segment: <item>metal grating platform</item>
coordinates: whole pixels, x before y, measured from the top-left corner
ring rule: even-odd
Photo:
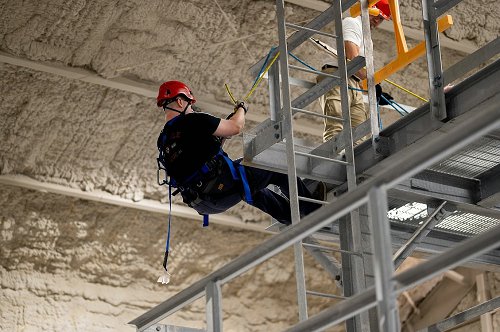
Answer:
[[[429,168],[429,170],[445,175],[452,176],[460,181],[470,181],[476,185],[478,192],[481,192],[482,185],[495,185],[495,181],[500,175],[498,169],[500,166],[500,139],[493,134],[479,139],[475,142],[467,146],[458,152]],[[454,211],[451,215],[442,220],[435,228],[448,233],[466,236],[471,236],[479,234],[500,224],[500,219],[462,211]],[[418,226],[427,216],[427,205],[415,202],[411,202],[407,204],[389,211],[388,217],[395,222],[401,223],[414,226]],[[481,196],[477,192],[474,196]],[[486,178],[484,174],[489,174]]]
[[[439,172],[466,178],[475,178],[487,171],[500,164],[500,140],[488,137],[484,137],[470,145],[462,151],[456,154],[440,163],[433,166],[429,169]]]
[[[459,211],[455,211],[436,225],[435,229],[439,230],[446,233],[459,235],[469,237],[482,233],[500,224],[500,219],[469,213]],[[392,223],[414,226],[415,227],[419,226],[425,220],[428,215],[427,210],[427,204],[415,203],[409,203],[403,206],[389,211],[388,216]]]
[[[437,225],[437,228],[443,230],[453,233],[463,235],[476,235],[484,232],[500,224],[500,219],[497,219],[473,214],[456,211]]]

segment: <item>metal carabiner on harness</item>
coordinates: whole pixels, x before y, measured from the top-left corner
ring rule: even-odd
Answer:
[[[169,184],[167,171],[166,168],[162,167],[161,163],[159,158],[157,158],[158,167],[157,172],[157,181],[158,185],[162,186],[163,185],[167,185]],[[162,180],[160,181],[161,174],[162,170],[164,172],[164,176]]]

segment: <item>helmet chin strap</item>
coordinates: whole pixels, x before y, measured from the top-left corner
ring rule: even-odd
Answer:
[[[192,102],[188,101],[186,106],[185,107],[183,111],[180,111],[176,109],[169,107],[165,104],[163,107],[164,111],[166,109],[174,111],[180,114],[186,114],[184,113],[188,110],[186,109],[192,104],[190,103]]]

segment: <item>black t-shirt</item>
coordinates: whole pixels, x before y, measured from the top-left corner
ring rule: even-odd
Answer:
[[[217,128],[221,119],[206,113],[190,113],[185,115],[180,115],[166,123],[162,132],[158,140],[158,148],[163,151],[168,175],[173,178],[179,183],[181,183],[197,171],[217,154],[220,148],[220,141],[213,134]]]

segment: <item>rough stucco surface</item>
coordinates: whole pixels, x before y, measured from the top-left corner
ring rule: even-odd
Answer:
[[[172,226],[172,251],[168,264],[173,277],[168,287],[154,283],[161,272],[166,228],[165,216],[49,194],[42,195],[38,192],[3,185],[0,195],[1,242],[0,257],[2,264],[0,270],[0,330],[5,331],[23,330],[28,331],[111,331],[126,330],[124,324],[142,313],[147,309],[163,301],[266,239],[268,235],[213,225],[206,229],[191,220],[176,218]],[[296,321],[294,267],[288,263],[292,258],[292,251],[288,250],[242,275],[223,288],[225,324],[228,330],[242,331],[280,330]],[[204,303],[200,301],[175,316],[168,323],[202,328],[204,319]],[[309,275],[308,288],[324,292],[335,292],[335,285],[324,272],[310,260],[306,259]],[[332,301],[313,299],[310,303],[313,313]]]
[[[208,231],[189,220],[174,217],[174,234],[171,267],[175,278],[167,288],[154,284],[162,257],[166,224],[164,216],[1,185],[0,190],[0,276],[0,329],[32,331],[114,331],[126,329],[125,323],[265,239],[266,235],[214,225]],[[206,0],[176,1],[57,0],[27,1],[0,0],[0,51],[24,59],[86,69],[106,78],[122,77],[153,84],[169,79],[179,79],[188,82],[196,95],[212,98],[230,106],[223,84],[227,82],[236,96],[244,96],[253,80],[247,69],[278,43],[273,1]],[[151,98],[17,66],[0,63],[0,174],[20,174],[39,180],[88,191],[100,190],[136,201],[146,198],[166,202],[165,190],[156,185],[155,160],[157,135],[163,124],[162,114],[155,109]],[[286,252],[237,279],[224,289],[225,326],[228,331],[280,330],[296,320],[292,254]],[[479,47],[498,37],[500,10],[495,1],[467,1],[451,11],[456,24],[445,34],[454,40]],[[394,76],[393,80],[423,96],[427,95],[427,78],[425,60],[421,59]],[[378,30],[373,32],[376,68],[388,62],[396,53],[391,33]],[[198,302],[168,322],[197,328],[203,326],[204,304]],[[421,28],[420,0],[401,1],[402,23],[411,28]],[[311,289],[332,293],[331,282],[306,255]],[[248,222],[265,224],[269,218],[242,203],[228,212]],[[325,56],[306,43],[293,53],[317,68],[324,62]],[[318,14],[312,10],[287,4],[287,21],[303,24]],[[251,112],[264,114],[267,109],[267,90],[262,87],[250,98]],[[388,85],[383,86],[401,103],[418,106],[418,101]],[[465,56],[459,51],[443,50],[443,67],[447,68]],[[241,156],[241,142],[235,139],[227,144],[230,156]],[[316,137],[299,136],[317,142],[322,130],[321,122],[303,117],[310,125],[319,127]],[[417,299],[424,298],[431,283],[411,294]],[[498,275],[491,275],[492,292],[498,293]],[[312,314],[328,301],[313,299]],[[311,74],[293,74],[313,81]],[[497,313],[494,324],[498,328],[500,319]],[[316,102],[310,109],[319,110]],[[257,124],[248,122],[249,129]]]

